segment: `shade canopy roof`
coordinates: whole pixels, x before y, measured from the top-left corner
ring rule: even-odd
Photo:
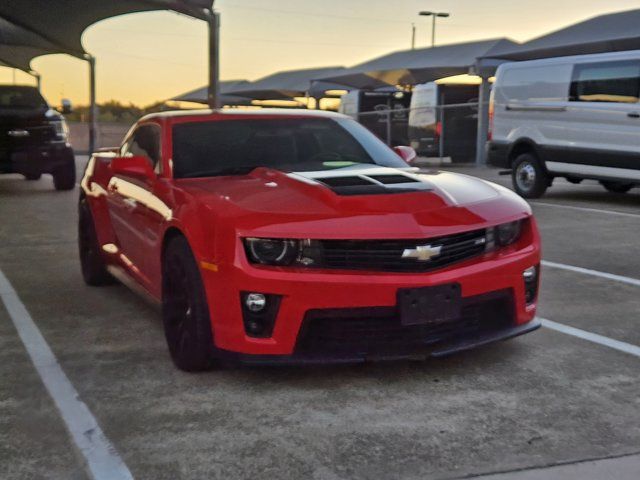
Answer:
[[[82,58],[86,53],[81,42],[81,36],[85,29],[98,21],[124,14],[158,10],[171,10],[202,19],[207,18],[206,10],[212,8],[213,0],[21,0],[0,2],[0,46],[14,46],[0,53],[0,63],[29,71],[31,58],[48,53],[66,53]]]
[[[319,68],[285,71],[273,74],[229,91],[227,93],[254,100],[291,100],[292,98],[305,96],[309,90],[312,80],[321,77],[332,75],[336,75],[345,70],[345,67],[326,67]],[[333,82],[325,82],[318,88],[324,91],[345,88],[341,85]]]
[[[514,48],[504,51],[499,55],[489,52],[482,56],[516,61],[555,57],[640,49],[640,9],[632,10],[599,16],[537,38]]]
[[[246,80],[233,80],[220,82],[220,105],[225,106],[229,105],[234,106],[251,105],[251,99],[233,95],[227,93],[235,89],[249,85],[251,83]],[[208,87],[203,87],[170,99],[173,101],[188,102],[208,104]]]
[[[515,47],[517,44],[507,39],[502,38],[482,41],[464,43],[412,50],[399,51],[377,58],[342,71],[335,75],[319,76],[315,79],[326,82],[333,82],[358,89],[375,89],[391,85],[413,85],[436,80],[444,77],[468,73],[469,69],[475,64],[477,58]]]

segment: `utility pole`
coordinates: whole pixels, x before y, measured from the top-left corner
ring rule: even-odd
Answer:
[[[412,23],[412,32],[411,49],[414,50],[415,50],[416,38],[416,27],[415,23]]]
[[[208,102],[210,108],[215,109],[220,108],[220,89],[219,70],[220,66],[219,62],[220,46],[220,15],[212,9],[209,13],[208,23],[209,25],[209,79]]]
[[[439,18],[446,18],[450,17],[450,14],[446,12],[421,11],[419,14],[421,16],[432,16],[432,48],[435,47],[436,37],[436,20],[439,16]]]

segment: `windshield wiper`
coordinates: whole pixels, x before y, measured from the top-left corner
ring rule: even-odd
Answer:
[[[237,166],[231,167],[215,170],[206,170],[191,172],[181,177],[183,178],[190,178],[209,177],[231,175],[242,175],[247,174],[256,169],[264,166],[261,165],[254,166]]]

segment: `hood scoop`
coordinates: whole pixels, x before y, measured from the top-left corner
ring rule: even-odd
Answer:
[[[371,195],[378,195],[432,191],[431,185],[414,176],[392,169],[381,168],[355,172],[312,172],[298,173],[294,175],[322,184],[330,189],[335,193],[342,196]]]

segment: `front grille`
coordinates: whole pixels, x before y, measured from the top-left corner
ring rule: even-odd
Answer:
[[[20,127],[6,127],[0,130],[0,149],[8,149],[20,147],[40,146],[56,139],[57,134],[55,128],[48,124],[47,125]],[[13,130],[25,130],[30,134],[25,137],[13,137],[8,134]]]
[[[423,353],[430,348],[434,348],[451,340],[474,336],[502,329],[514,324],[515,312],[511,290],[504,290],[485,295],[463,299],[463,307],[461,317],[457,320],[438,324],[405,326],[401,324],[396,307],[376,307],[368,308],[311,310],[305,316],[298,338],[295,353],[302,356],[353,355],[407,355]]]
[[[321,241],[322,249],[322,267],[332,269],[366,270],[375,271],[406,272],[425,272],[440,268],[475,257],[484,253],[486,249],[486,229],[423,240],[327,240]],[[434,247],[442,247],[441,253],[424,262],[414,258],[403,258],[404,250],[414,250],[418,247],[427,245]]]

